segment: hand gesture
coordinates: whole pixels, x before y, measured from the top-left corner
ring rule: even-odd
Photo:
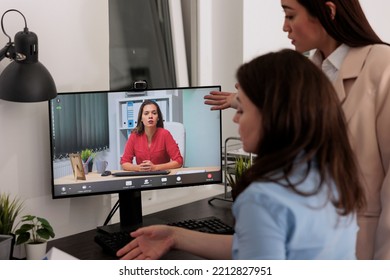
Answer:
[[[207,105],[212,105],[211,110],[221,110],[229,108],[233,108],[236,109],[237,107],[236,99],[236,95],[235,93],[225,92],[212,91],[209,95],[204,96],[205,102],[203,102]],[[236,89],[238,85],[236,83]]]
[[[137,230],[131,233],[131,236],[136,238],[122,248],[117,252],[117,256],[123,259],[133,259],[142,260],[149,259],[154,260],[158,259],[170,250],[174,245],[173,232],[174,232],[172,227],[164,225],[156,225],[154,226],[144,227]]]

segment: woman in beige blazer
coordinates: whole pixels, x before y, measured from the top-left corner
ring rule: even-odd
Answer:
[[[362,259],[390,259],[390,108],[390,47],[377,36],[369,24],[360,5],[358,0],[281,0],[282,7],[285,13],[285,19],[283,28],[297,51],[302,52],[316,50],[311,58],[327,75],[334,85],[343,107],[350,134],[350,141],[355,152],[361,172],[360,176],[365,189],[367,205],[366,209],[359,214],[358,220],[360,228],[357,243],[357,258]],[[224,109],[230,107],[235,107],[235,94],[224,92],[213,92],[205,97],[205,104],[213,105],[211,109]]]
[[[362,181],[365,187],[367,204],[366,210],[359,217],[360,230],[358,236],[357,256],[362,259],[390,259],[390,174],[389,170],[390,152],[390,47],[383,45],[369,45],[365,47],[352,48],[346,57],[334,85],[341,101],[350,133],[350,140],[362,173]]]

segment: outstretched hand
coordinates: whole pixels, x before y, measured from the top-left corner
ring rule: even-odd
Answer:
[[[225,92],[212,91],[209,95],[204,96],[205,102],[203,102],[207,105],[212,105],[211,110],[223,110],[229,108],[236,108],[237,106],[235,99],[236,94],[235,93]]]
[[[126,259],[147,260],[145,259],[155,260],[160,258],[171,249],[174,245],[173,231],[172,227],[164,225],[156,225],[154,226],[144,227],[137,230],[130,235],[135,238],[129,243],[122,248],[117,252],[117,256],[124,260]]]

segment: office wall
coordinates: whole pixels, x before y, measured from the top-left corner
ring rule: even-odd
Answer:
[[[286,36],[281,30],[282,22],[284,17],[279,1],[271,0],[215,0],[211,1],[207,0],[197,0],[198,4],[198,15],[197,40],[196,42],[198,51],[197,61],[198,65],[197,82],[202,85],[213,84],[220,84],[223,91],[235,91],[235,74],[237,69],[243,62],[247,61],[255,56],[266,52],[284,47],[289,47],[289,42]],[[223,122],[223,141],[227,138],[233,136],[238,136],[238,128],[236,124],[232,122],[235,111],[234,109],[223,110],[222,116]]]
[[[198,0],[200,21],[198,33],[200,37],[198,43],[200,49],[198,58],[200,73],[198,73],[200,84],[221,84],[224,91],[234,91],[235,71],[240,64],[262,54],[283,48],[293,48],[286,34],[281,30],[284,18],[284,13],[278,0]],[[382,0],[359,0],[368,18],[377,33],[385,41],[390,42],[390,33],[388,15],[390,8],[390,1]],[[223,138],[237,135],[237,126],[231,121],[235,111],[230,109],[223,112]]]
[[[383,40],[390,43],[390,29],[388,28],[389,24],[390,1],[384,0],[359,0],[365,12],[367,17],[373,28],[381,38]]]
[[[244,37],[243,41],[244,45],[244,61],[250,60],[256,56],[264,53],[282,48],[292,48],[292,46],[287,38],[287,33],[282,31],[282,26],[284,18],[284,14],[279,1],[271,0],[244,0],[244,23],[243,29]],[[382,0],[359,0],[362,6],[370,23],[374,29],[383,40],[390,42],[390,33],[388,16],[390,9],[390,1]]]
[[[27,104],[15,103],[0,100],[0,190],[19,195],[26,200],[25,211],[47,217],[53,224],[59,237],[92,228],[103,221],[110,207],[110,199],[104,196],[74,199],[52,200],[50,193],[48,116],[46,103]],[[109,83],[108,42],[108,5],[106,0],[1,0],[1,13],[10,8],[18,8],[26,17],[29,29],[37,34],[39,38],[40,61],[49,69],[55,80],[59,91],[91,90],[108,88]],[[283,13],[278,0],[199,0],[199,14],[203,19],[199,27],[200,31],[198,41],[200,48],[199,84],[221,84],[224,90],[234,90],[235,71],[241,63],[261,53],[290,46],[282,27]],[[390,9],[390,2],[383,0],[360,0],[369,18],[375,28],[385,41],[390,41],[387,14]],[[4,19],[4,28],[12,36],[23,28],[23,21],[17,13],[8,13]],[[224,137],[237,134],[237,128],[231,121],[234,110],[223,111]],[[8,39],[0,33],[0,46],[4,46]],[[0,72],[4,69],[7,61],[3,60],[0,64]]]
[[[197,35],[193,42],[198,45],[192,49],[197,50],[196,60],[198,72],[196,75],[198,85],[221,85],[223,91],[235,91],[235,72],[238,67],[243,61],[243,19],[244,15],[243,10],[243,0],[198,0],[198,12]],[[231,121],[235,112],[232,108],[222,112],[222,136],[223,142],[228,137],[238,135],[237,130],[237,125]]]
[[[28,104],[16,103],[0,100],[0,190],[19,195],[25,202],[24,212],[43,216],[51,221],[59,237],[72,233],[90,229],[103,222],[111,206],[110,198],[104,196],[87,198],[52,200],[50,186],[50,152],[48,110],[47,102],[32,103]],[[56,83],[57,91],[66,91],[107,89],[109,84],[108,63],[108,5],[106,0],[58,0],[54,1],[36,0],[1,0],[1,15],[7,10],[13,8],[20,10],[26,18],[29,30],[38,35],[39,59],[50,71]],[[7,33],[13,38],[14,34],[22,30],[24,26],[22,15],[11,11],[4,16],[4,27]],[[0,39],[0,47],[4,46],[9,41],[1,32]],[[0,73],[8,63],[7,58],[0,63]]]

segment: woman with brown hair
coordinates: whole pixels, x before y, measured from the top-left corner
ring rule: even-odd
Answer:
[[[254,163],[241,178],[234,192],[233,214],[236,220],[234,236],[215,235],[162,225],[141,228],[131,234],[135,239],[116,253],[124,259],[158,259],[170,249],[184,250],[203,257],[213,259],[355,259],[355,247],[357,230],[356,213],[364,204],[364,198],[357,174],[353,153],[349,144],[344,118],[334,89],[324,74],[304,56],[292,50],[284,50],[276,53],[269,53],[241,66],[237,72],[238,90],[237,100],[238,108],[233,121],[239,125],[239,132],[245,151],[257,155]]]
[[[359,259],[390,259],[390,144],[390,132],[388,125],[390,118],[390,48],[388,44],[382,41],[372,29],[362,9],[358,0],[281,0],[281,4],[285,14],[285,19],[283,28],[297,51],[304,52],[315,50],[311,59],[328,77],[334,85],[343,109],[349,130],[349,139],[356,156],[360,172],[360,181],[365,190],[367,205],[359,214],[358,220],[360,229],[358,234],[357,253]],[[206,104],[212,105],[212,109],[223,109],[231,107],[236,108],[234,94],[225,92],[213,92],[209,95],[205,96]]]
[[[140,107],[136,128],[132,132],[126,144],[123,156],[121,158],[121,165],[124,170],[133,171],[149,171],[164,170],[176,168],[180,168],[183,164],[183,158],[180,152],[178,145],[168,130],[164,129],[163,116],[157,103],[152,100],[145,100]],[[136,164],[132,162],[135,157]]]

